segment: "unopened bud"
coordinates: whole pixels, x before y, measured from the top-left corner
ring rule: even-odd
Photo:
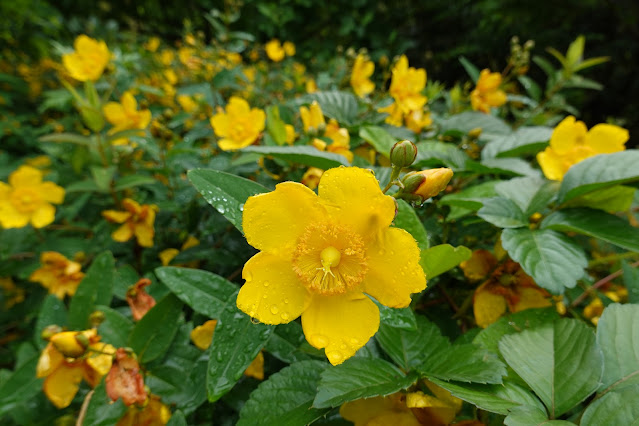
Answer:
[[[480,127],[479,127],[471,129],[468,133],[468,137],[472,140],[474,140],[478,139],[482,132],[482,128]]]
[[[391,149],[390,158],[392,165],[400,168],[409,167],[414,161],[417,155],[417,148],[413,142],[407,140],[403,140],[394,144],[394,145]]]
[[[404,187],[400,192],[399,196],[408,195],[410,199],[415,197],[420,198],[422,202],[427,199],[435,196],[445,189],[453,175],[452,169],[447,168],[438,168],[416,172],[412,172],[407,174],[402,180]]]
[[[76,358],[84,354],[89,344],[88,338],[80,333],[73,331],[59,333],[51,337],[50,341],[58,351],[64,355],[65,357]]]
[[[95,311],[91,313],[89,317],[89,321],[92,327],[96,328],[105,320],[105,316],[104,312],[100,311]]]
[[[59,326],[54,324],[52,325],[46,326],[41,333],[41,338],[45,340],[49,340],[55,335],[62,332],[62,328]]]

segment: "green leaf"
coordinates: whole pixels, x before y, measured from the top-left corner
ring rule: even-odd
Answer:
[[[421,375],[431,378],[438,378],[442,380],[451,380],[465,382],[470,382],[496,384],[502,383],[502,377],[507,374],[506,367],[495,354],[473,344],[457,344],[449,347],[429,357],[417,368]]]
[[[265,346],[266,351],[275,357],[287,363],[292,363],[310,359],[309,356],[300,350],[300,347],[305,341],[304,333],[300,324],[294,321],[284,324],[280,324],[276,326],[274,331],[271,335]]]
[[[562,420],[549,420],[545,410],[543,408],[531,406],[522,406],[511,409],[509,415],[504,420],[504,424],[508,426],[544,426],[548,425],[565,426],[575,426],[575,424],[571,422]]]
[[[530,275],[538,285],[556,294],[562,293],[565,288],[571,288],[575,286],[578,279],[584,275],[584,269],[587,265],[587,259],[582,248],[576,242],[557,232],[550,230],[531,230],[527,228],[505,229],[501,235],[502,245],[512,259],[520,264],[526,273]]]
[[[633,227],[626,221],[617,216],[598,210],[583,208],[577,208],[573,209],[564,209],[553,213],[544,219],[541,224],[541,228],[567,232],[576,232],[603,240],[618,246],[632,251],[639,252],[639,229]]]
[[[127,412],[127,407],[123,402],[121,398],[113,402],[106,392],[105,382],[103,380],[94,390],[88,405],[84,419],[82,424],[88,426],[108,426],[116,424],[121,417]]]
[[[495,197],[484,200],[482,208],[477,213],[478,216],[490,223],[501,228],[520,228],[528,225],[528,218],[514,202],[508,199],[500,197]]]
[[[442,132],[453,130],[467,133],[471,130],[478,128],[482,128],[481,139],[487,139],[511,133],[510,127],[502,120],[494,116],[477,112],[463,112],[463,113],[451,116],[450,118],[446,119],[441,122],[441,128]]]
[[[317,389],[317,394],[313,403],[313,408],[320,408],[335,407],[347,402],[363,398],[368,398],[378,396],[386,396],[407,388],[416,382],[418,378],[414,373],[407,376],[398,368],[389,362],[376,358],[354,357],[339,365],[325,370],[321,375],[321,379]]]
[[[227,299],[227,304],[220,316],[216,326],[212,343],[209,349],[209,362],[206,382],[208,398],[210,402],[216,401],[229,391],[242,376],[244,372],[267,342],[275,327],[262,324],[253,324],[250,318],[238,310],[236,303],[237,291]]]
[[[583,35],[579,35],[569,46],[565,58],[569,68],[571,71],[576,64],[582,60],[585,44],[585,38]]]
[[[639,398],[636,397],[639,393],[639,384],[633,385],[612,391],[605,394],[591,403],[582,415],[580,425],[583,426],[618,425],[630,425],[637,426],[639,417]]]
[[[540,86],[532,79],[526,75],[522,75],[517,77],[517,79],[524,88],[530,97],[536,101],[539,102],[541,99],[543,92]]]
[[[330,409],[322,409],[312,408],[313,401],[316,395],[316,390],[320,380],[320,375],[329,365],[323,362],[315,361],[303,361],[291,365],[282,369],[260,384],[243,406],[240,412],[240,416],[237,426],[296,426],[309,424],[329,413]]]
[[[128,345],[129,337],[133,329],[134,325],[132,321],[119,312],[106,306],[97,306],[96,309],[103,312],[105,320],[98,326],[98,334],[102,337],[102,341],[111,344],[116,347],[124,347]]]
[[[139,175],[129,175],[118,179],[115,183],[114,188],[115,191],[120,191],[125,189],[140,186],[156,184],[156,180],[151,176]]]
[[[572,199],[564,204],[565,207],[586,207],[603,210],[611,213],[627,211],[631,206],[635,195],[636,189],[632,187],[624,186],[619,185],[594,191]]]
[[[184,413],[180,410],[176,410],[176,411],[172,413],[171,417],[167,423],[166,426],[188,426]]]
[[[526,217],[531,215],[536,212],[540,212],[555,198],[558,188],[557,182],[550,181],[537,177],[523,177],[521,178],[514,178],[508,181],[498,183],[495,187],[496,192],[501,196],[514,202],[521,210]]]
[[[635,304],[639,303],[639,268],[633,267],[625,261],[622,261],[623,279],[624,284],[628,292],[628,302]]]
[[[438,141],[424,141],[416,144],[418,151],[413,167],[418,168],[425,168],[439,166],[443,165],[451,168],[455,170],[464,170],[469,160],[468,155],[460,149],[455,146],[455,145]]]
[[[455,267],[471,257],[472,251],[464,246],[454,247],[448,244],[441,244],[421,251],[420,264],[423,269],[427,279],[431,279]]]
[[[397,141],[394,137],[389,134],[384,128],[377,126],[369,126],[360,127],[359,136],[373,146],[377,152],[383,155],[384,157],[389,158],[391,149]]]
[[[384,351],[388,354],[393,361],[405,371],[408,371],[422,363],[422,360],[426,359],[444,350],[450,346],[450,341],[441,335],[440,331],[437,327],[422,316],[416,315],[417,329],[413,330],[399,329],[382,323],[375,337]]]
[[[235,175],[215,170],[199,169],[195,169],[188,172],[188,178],[198,191],[204,196],[205,200],[229,220],[236,228],[242,232],[242,215],[244,203],[250,196],[270,191],[268,189],[257,183]]]
[[[517,176],[541,176],[540,172],[536,169],[533,169],[527,161],[519,158],[512,158],[490,158],[484,159],[479,163],[472,161],[468,161],[466,164],[466,168],[470,171],[475,171],[484,174],[495,174]]]
[[[49,325],[58,325],[62,327],[67,326],[67,311],[64,302],[51,293],[45,298],[39,311],[34,332],[34,342],[39,349],[43,349],[47,345],[47,341],[41,338],[42,331]]]
[[[417,242],[420,250],[428,249],[429,245],[427,233],[421,221],[411,206],[403,200],[399,199],[397,201],[398,212],[394,221],[394,225],[399,228],[403,229],[410,233]]]
[[[380,311],[380,321],[389,326],[400,329],[416,330],[417,328],[416,318],[414,312],[410,307],[404,308],[392,308],[385,306],[373,299]]]
[[[111,186],[112,181],[114,175],[116,171],[116,167],[114,166],[105,167],[91,166],[90,169],[91,174],[96,185],[100,190],[104,191],[108,190]]]
[[[460,56],[458,59],[473,82],[476,83],[479,78],[480,72],[480,70],[466,58],[464,56]]]
[[[108,135],[105,139],[106,144],[110,144],[119,139],[127,139],[131,137],[139,137],[144,136],[146,130],[140,129],[128,129],[124,130]]]
[[[95,309],[95,305],[109,305],[112,297],[112,293],[115,270],[115,261],[110,251],[106,251],[98,255],[93,261],[84,278],[80,283],[70,303],[68,319],[70,329],[75,330],[82,330],[89,327],[89,316]]]
[[[507,157],[520,156],[524,154],[534,153],[538,152],[547,145],[554,128],[542,126],[520,127],[515,132],[498,137],[488,142],[482,151],[482,158],[485,159],[497,157]]]
[[[77,134],[65,133],[55,133],[38,138],[38,141],[43,142],[53,142],[72,143],[85,146],[91,146],[93,143],[93,139],[89,137]]]
[[[266,127],[268,132],[278,145],[284,145],[286,142],[286,134],[285,123],[281,120],[278,106],[273,105],[266,108]]]
[[[499,353],[499,341],[503,336],[535,328],[544,324],[553,322],[559,318],[559,315],[554,307],[545,308],[527,309],[516,313],[503,316],[494,323],[479,332],[472,342],[495,353]]]
[[[600,391],[623,387],[633,384],[639,383],[639,305],[633,304],[622,305],[618,304],[611,304],[605,310],[598,323],[597,330],[597,342],[603,354],[603,377],[599,387]]]
[[[188,268],[172,267],[160,267],[155,269],[155,273],[159,280],[163,283],[181,300],[195,311],[208,317],[216,319],[220,317],[224,308],[227,304],[229,297],[237,290],[237,286],[218,275],[207,271]]]
[[[639,162],[639,150],[627,150],[625,151],[608,154],[600,154],[586,159],[572,166],[565,175],[561,184],[558,197],[558,202],[563,203],[586,193],[620,184],[624,184],[637,181],[639,180],[639,170],[636,166]]]
[[[478,210],[483,206],[483,200],[497,195],[494,187],[501,181],[489,181],[468,187],[457,193],[453,194],[443,195],[438,202],[443,205],[447,205],[451,206],[451,211],[447,218],[449,220],[454,220]]]
[[[130,336],[127,344],[135,351],[141,363],[146,363],[162,356],[168,349],[179,327],[179,322],[176,320],[180,317],[182,310],[182,302],[172,294],[168,294],[144,315],[140,321],[136,323]]]
[[[43,379],[37,378],[35,372],[39,357],[39,353],[22,363],[11,375],[0,383],[0,418],[12,411],[18,405],[32,398],[36,395],[41,392]]]
[[[354,125],[357,117],[358,109],[357,99],[352,93],[339,91],[324,91],[322,92],[317,92],[307,96],[308,98],[316,100],[321,106],[323,114],[328,117],[337,120],[338,123],[348,126]]]
[[[550,324],[543,325],[538,328],[504,336],[499,343],[500,351],[507,363],[525,381],[544,403],[552,419],[560,416],[581,402],[595,391],[599,385],[602,371],[602,361],[600,351],[596,344],[593,330],[581,321],[570,319],[563,319]]]
[[[433,378],[429,381],[449,391],[453,395],[476,406],[480,409],[504,415],[508,414],[509,410],[518,406],[523,405],[538,406],[543,409],[543,405],[528,389],[511,382],[505,382],[499,385],[491,384],[461,383],[449,382]]]
[[[341,166],[349,166],[348,160],[344,156],[330,152],[320,151],[314,147],[310,146],[296,145],[298,146],[249,146],[240,151],[244,153],[257,153],[266,156],[270,156],[287,161],[294,164],[299,164],[312,167],[316,167],[325,170]]]
[[[65,190],[67,193],[78,192],[106,192],[105,190],[98,187],[94,180],[85,180],[81,181],[75,182],[66,187]]]

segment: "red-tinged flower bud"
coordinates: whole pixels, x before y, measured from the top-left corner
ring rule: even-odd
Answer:
[[[59,352],[66,357],[71,358],[77,358],[81,356],[85,353],[89,343],[88,338],[77,331],[68,331],[55,334],[55,335],[50,338],[50,341]]]
[[[452,169],[447,168],[438,168],[416,172],[412,172],[407,174],[402,180],[404,187],[400,192],[400,196],[406,195],[420,198],[422,202],[430,198],[435,196],[445,189],[453,175]]]
[[[407,140],[402,141],[398,142],[391,148],[390,158],[392,165],[400,168],[409,167],[414,161],[417,155],[417,147],[412,142]]]
[[[125,405],[129,406],[135,403],[140,406],[144,405],[145,401],[147,400],[148,396],[140,370],[138,362],[125,348],[118,348],[111,368],[105,379],[106,389],[107,395],[114,401],[121,397]]]

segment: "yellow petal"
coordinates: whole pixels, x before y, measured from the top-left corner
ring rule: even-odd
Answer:
[[[318,193],[322,202],[333,219],[337,222],[343,224],[357,232],[365,239],[374,238],[379,231],[389,226],[394,218],[395,214],[395,202],[393,198],[382,193],[377,180],[370,170],[353,167],[341,167],[328,170],[323,174],[318,187]]]
[[[15,209],[13,205],[10,201],[6,200],[7,201],[0,201],[0,225],[4,228],[20,228],[25,226],[29,223],[30,217],[21,213]]]
[[[299,317],[308,306],[310,302],[310,297],[307,290],[294,272],[290,261],[266,252],[260,252],[254,256],[245,264],[242,275],[246,282],[241,288],[237,298],[237,305],[240,310],[266,324],[278,324],[287,323]]]
[[[252,377],[259,380],[264,380],[264,356],[262,352],[259,352],[257,356],[245,371],[244,374],[245,376]]]
[[[43,386],[44,392],[50,401],[59,409],[69,406],[76,394],[83,376],[83,369],[80,363],[69,364],[63,361],[45,380]]]
[[[55,218],[55,209],[52,205],[47,203],[42,203],[32,214],[30,221],[34,228],[41,228],[53,222]]]
[[[380,237],[368,248],[366,256],[369,270],[363,282],[365,292],[372,296],[385,306],[397,308],[409,306],[411,300],[411,293],[418,293],[426,288],[426,280],[423,270],[419,264],[420,256],[420,251],[414,238],[405,230],[396,228],[387,228],[380,233]]]
[[[86,359],[87,364],[95,373],[101,377],[107,374],[111,368],[114,355],[116,351],[116,348],[109,344],[100,342],[89,345],[89,355]]]
[[[21,166],[9,176],[9,183],[13,188],[22,187],[26,186],[31,187],[40,185],[42,181],[42,172],[35,168],[28,166]]]
[[[103,108],[103,112],[105,117],[110,124],[115,125],[121,125],[125,123],[127,119],[124,109],[119,103],[113,102],[108,102]]]
[[[240,97],[232,96],[229,100],[229,102],[226,107],[226,111],[231,117],[248,115],[250,111],[250,107],[247,101]]]
[[[285,182],[277,185],[275,191],[250,197],[245,204],[243,215],[243,227],[248,243],[257,249],[290,257],[298,239],[309,224],[325,221],[326,213],[317,196],[313,191],[301,184],[292,182]]]
[[[111,234],[113,240],[114,240],[118,242],[125,242],[129,240],[133,235],[133,230],[131,226],[127,223],[125,223],[122,225],[115,231]]]
[[[49,342],[41,354],[39,358],[36,370],[36,377],[40,378],[45,377],[52,373],[64,360],[64,356]]]
[[[220,112],[213,116],[210,121],[215,133],[219,137],[224,137],[228,135],[229,131],[228,129],[229,125],[229,118],[226,113]]]
[[[386,412],[379,416],[374,418],[367,423],[366,422],[366,426],[387,426],[391,425],[396,426],[422,426],[428,423],[423,423],[419,422],[415,416],[411,412],[405,411],[407,412]]]
[[[137,111],[137,102],[134,96],[128,91],[126,91],[121,98],[121,103],[123,108],[125,112],[130,113],[136,113]]]
[[[369,298],[362,294],[351,294],[332,296],[314,296],[308,308],[302,315],[302,324],[304,333],[308,342],[317,349],[325,348],[327,358],[331,364],[337,365],[354,355],[356,351],[363,347],[379,328],[379,309]]]
[[[566,166],[564,159],[558,156],[552,148],[548,146],[544,151],[537,154],[537,160],[544,174],[548,179],[553,180],[561,181],[568,168]]]
[[[340,408],[339,412],[343,418],[352,422],[357,426],[364,426],[368,425],[368,421],[379,416],[385,412],[389,412],[394,410],[395,404],[392,396],[383,397],[379,396],[370,398],[361,399],[345,403]]]
[[[154,230],[153,226],[149,226],[146,224],[136,224],[134,227],[134,233],[136,237],[138,244],[142,247],[153,247]]]
[[[43,182],[40,186],[38,191],[40,196],[46,201],[56,204],[60,204],[63,202],[65,195],[65,190],[61,187],[52,182]]]
[[[552,306],[549,295],[543,289],[536,287],[520,287],[517,292],[519,297],[518,301],[515,305],[510,307],[512,312],[518,312],[526,309],[547,307]]]
[[[557,154],[561,155],[569,153],[577,144],[579,140],[585,138],[587,133],[587,128],[583,122],[576,120],[574,116],[568,116],[557,125],[553,131],[550,141],[550,146]]]
[[[203,324],[194,328],[190,334],[191,341],[195,344],[195,346],[202,350],[206,350],[210,345],[212,341],[214,333],[215,328],[217,324],[217,320],[208,320]]]
[[[112,222],[119,223],[123,223],[127,221],[131,216],[131,213],[123,211],[109,210],[107,210],[102,212],[102,216],[108,220]]]
[[[492,293],[486,289],[485,285],[481,285],[475,292],[473,302],[474,313],[477,324],[480,327],[485,328],[496,321],[505,313],[507,305],[504,297],[500,295]]]
[[[470,259],[462,262],[460,266],[466,278],[472,281],[477,281],[487,277],[490,272],[497,264],[497,259],[492,253],[484,249],[480,249],[472,252]]]
[[[243,144],[239,142],[232,139],[226,139],[226,138],[217,141],[218,146],[221,150],[226,151],[230,151],[240,149],[250,145],[250,141],[248,144]]]
[[[157,255],[160,259],[163,266],[168,266],[173,258],[174,258],[178,255],[180,251],[177,249],[173,248],[169,248],[162,251]]]
[[[629,139],[629,131],[616,125],[604,124],[599,124],[590,129],[586,136],[586,143],[597,153],[610,153],[622,151],[626,148],[624,145]]]

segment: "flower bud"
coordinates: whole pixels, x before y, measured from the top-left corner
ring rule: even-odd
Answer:
[[[404,187],[400,192],[400,195],[406,194],[415,196],[420,198],[422,202],[429,198],[433,197],[445,189],[453,174],[452,170],[448,168],[438,168],[416,172],[412,172],[407,174],[402,180]]]
[[[392,165],[400,168],[409,167],[414,161],[416,157],[417,153],[417,147],[412,142],[407,140],[402,141],[398,142],[391,148],[390,158]]]
[[[41,333],[41,338],[45,340],[49,340],[55,335],[62,332],[62,328],[59,326],[54,324],[52,325],[46,326]]]
[[[87,337],[78,332],[74,331],[69,331],[56,334],[50,338],[50,341],[59,352],[66,357],[75,358],[79,357],[85,353],[89,343]]]
[[[468,134],[469,139],[474,140],[478,139],[482,132],[482,128],[480,127],[476,127],[478,128],[474,128],[469,131]]]

